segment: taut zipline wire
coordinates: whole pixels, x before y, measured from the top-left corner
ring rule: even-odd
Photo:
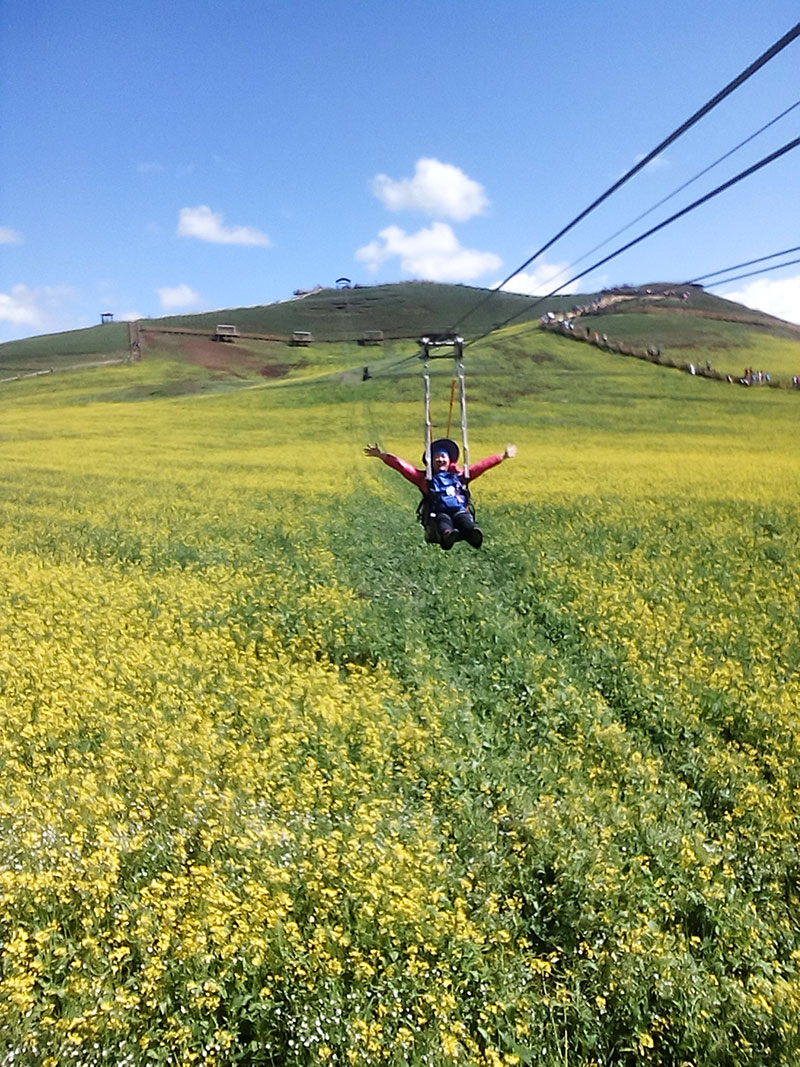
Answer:
[[[688,284],[694,284],[715,276],[719,274],[726,274],[731,271],[740,269],[746,267],[798,251],[800,251],[800,246],[796,246],[788,249],[740,263],[715,271],[709,272],[705,274],[689,280]],[[768,269],[777,269],[781,266],[790,264],[780,264]],[[760,271],[752,273],[762,273]]]
[[[703,288],[714,288],[735,281],[765,273],[800,263],[800,258],[752,271],[751,271],[718,280],[707,285]]]
[[[648,208],[640,214],[573,261],[565,268],[554,273],[544,284],[552,282],[576,266],[604,246],[666,203],[734,154],[800,105],[800,99],[740,142]]]
[[[460,318],[452,327],[453,334],[469,316],[473,314],[498,291],[528,266],[647,165],[664,150],[791,43],[800,35],[800,22],[785,34],[735,78],[605,191],[502,281]],[[566,287],[567,282],[554,292]]]
[[[491,290],[457,320],[449,332],[456,334],[458,327],[505,285],[641,170],[659,154],[797,38],[800,34],[800,22],[792,28],[649,153],[515,270]],[[466,345],[472,345],[497,329],[509,324],[538,304],[557,294],[567,286],[604,264],[774,160],[797,146],[800,139],[796,139],[647,231],[531,303],[489,331],[470,341]],[[719,163],[800,104],[799,100],[765,125],[661,201],[629,224],[633,224]],[[384,367],[377,373],[381,375],[418,360],[419,356],[416,352]]]
[[[640,235],[572,277],[553,290],[543,296],[537,298],[507,319],[496,325],[492,329],[468,342],[470,346],[496,330],[504,327],[546,300],[557,294],[566,287],[629,249],[706,202],[800,145],[800,137],[794,139],[748,168]]]

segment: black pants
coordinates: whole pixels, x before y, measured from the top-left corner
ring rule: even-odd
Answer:
[[[456,530],[463,539],[467,539],[470,532],[474,529],[475,521],[471,513],[465,509],[451,514],[443,510],[437,513],[435,517],[436,529],[439,539],[445,534]]]

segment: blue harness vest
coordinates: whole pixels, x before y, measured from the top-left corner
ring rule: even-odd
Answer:
[[[440,510],[452,513],[467,509],[469,502],[469,493],[459,474],[451,471],[446,471],[434,475],[430,482],[429,496],[433,511]]]

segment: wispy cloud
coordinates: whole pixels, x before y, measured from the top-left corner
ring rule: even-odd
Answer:
[[[391,226],[381,231],[376,240],[356,251],[356,258],[374,272],[389,259],[399,259],[404,273],[413,277],[434,281],[453,282],[474,280],[488,272],[498,270],[502,263],[500,257],[493,253],[463,248],[449,224],[437,222],[430,227],[409,235],[398,226]]]
[[[37,294],[26,285],[20,284],[13,286],[9,293],[0,293],[0,321],[10,323],[15,326],[39,326],[43,321],[43,313],[38,305]]]
[[[390,212],[415,211],[428,215],[464,221],[484,212],[489,202],[482,185],[469,177],[459,168],[432,158],[421,158],[416,162],[414,177],[395,180],[384,174],[377,175],[372,181],[372,191]]]
[[[200,295],[184,283],[173,287],[164,287],[157,289],[162,309],[171,310],[195,306],[200,302]]]
[[[728,299],[743,304],[748,307],[763,311],[789,322],[800,325],[800,274],[793,277],[778,279],[758,279],[736,290],[718,294]]]
[[[270,246],[270,240],[267,234],[255,228],[247,226],[232,226],[224,224],[222,214],[214,212],[207,204],[194,207],[181,208],[177,232],[180,236],[199,239],[208,242],[222,244],[262,246]]]
[[[644,172],[653,173],[669,168],[670,164],[668,159],[663,154],[659,154],[647,163],[644,168]],[[640,163],[645,157],[645,153],[640,153],[635,158],[635,164]]]
[[[35,332],[51,332],[74,328],[85,324],[73,312],[80,293],[73,287],[65,285],[53,285],[32,287],[18,283],[5,292],[0,292],[0,324],[6,324],[3,334],[4,339],[29,335]]]
[[[543,261],[531,271],[527,272],[523,271],[514,276],[509,282],[502,287],[503,291],[527,295],[545,295],[559,285],[569,269],[569,263],[558,263],[552,264]],[[559,291],[565,294],[577,292],[577,281]]]
[[[24,241],[22,235],[17,231],[9,227],[0,226],[0,244],[20,244]]]

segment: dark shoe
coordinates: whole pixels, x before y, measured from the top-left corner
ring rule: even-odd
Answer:
[[[474,526],[467,536],[468,543],[474,548],[478,548],[481,547],[483,540],[483,534],[481,528],[478,526]]]
[[[441,547],[445,550],[450,550],[459,538],[458,532],[454,529],[450,529],[442,532],[440,538]]]

